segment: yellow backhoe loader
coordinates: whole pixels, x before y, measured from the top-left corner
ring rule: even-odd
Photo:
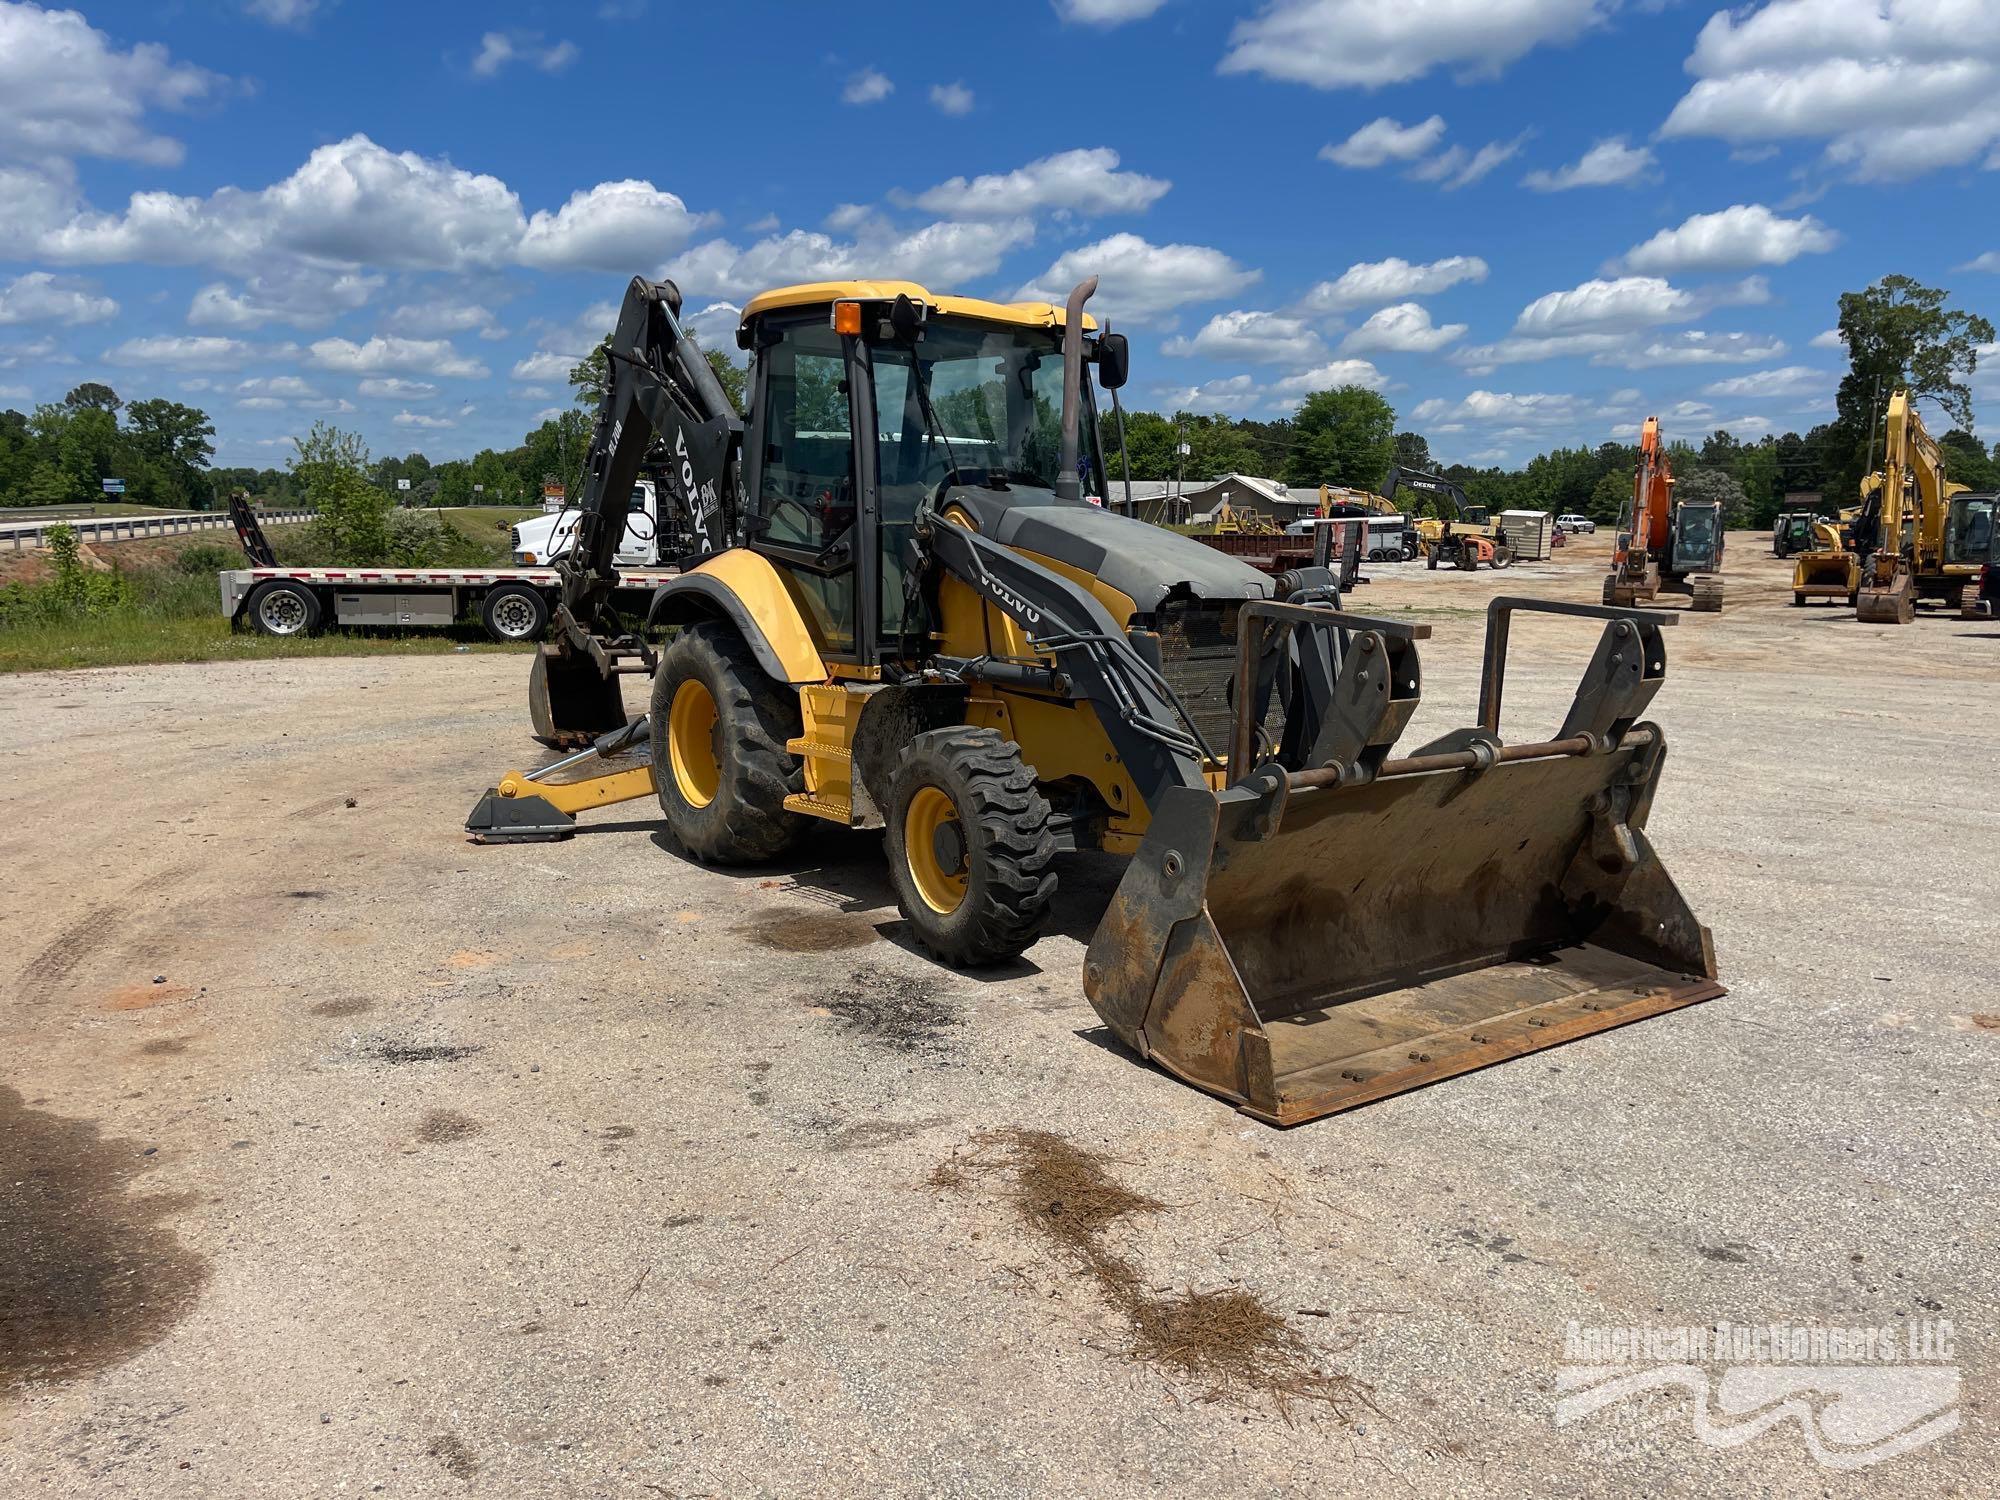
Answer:
[[[1094,277],[1059,307],[937,295],[905,281],[819,283],[764,292],[745,306],[738,343],[750,356],[747,415],[732,410],[682,328],[674,287],[637,279],[626,294],[583,488],[578,552],[560,562],[563,598],[529,684],[536,736],[579,753],[540,772],[511,775],[479,802],[467,827],[480,840],[562,837],[580,811],[654,791],[673,839],[693,859],[737,864],[778,859],[814,821],[882,831],[895,898],[916,942],[951,965],[992,964],[1023,952],[1049,916],[1062,852],[1095,848],[1131,858],[1083,960],[1084,989],[1109,1031],[1135,1052],[1264,1121],[1290,1125],[1720,994],[1711,945],[1645,834],[1666,741],[1642,716],[1664,679],[1664,615],[1503,597],[1490,607],[1479,723],[1394,754],[1420,696],[1419,644],[1429,628],[1347,612],[1323,567],[1272,577],[1202,544],[1103,508],[1094,386],[1115,394],[1127,376],[1126,342],[1084,315]],[[677,632],[660,651],[607,609],[622,498],[650,450],[660,456],[705,544],[653,598],[649,621]],[[1601,632],[1567,715],[1553,736],[1510,743],[1499,735],[1509,624],[1523,610],[1587,621]],[[651,672],[651,713],[629,720],[617,695],[621,673]],[[650,746],[650,765],[573,780],[580,765]]]

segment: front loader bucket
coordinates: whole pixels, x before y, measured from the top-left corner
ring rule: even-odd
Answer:
[[[1852,553],[1841,551],[1815,551],[1798,554],[1795,560],[1793,590],[1797,603],[1815,597],[1845,599],[1855,594],[1859,580],[1858,560]]]
[[[1462,733],[1354,785],[1323,773],[1256,775],[1218,794],[1185,787],[1168,792],[1087,953],[1085,989],[1106,1026],[1142,1055],[1268,1123],[1293,1125],[1721,994],[1708,931],[1694,918],[1642,830],[1664,757],[1664,740],[1652,726],[1613,725],[1538,745],[1505,747],[1488,731]]]

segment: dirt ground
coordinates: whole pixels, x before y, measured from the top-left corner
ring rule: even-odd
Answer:
[[[908,945],[871,836],[827,832],[782,866],[750,872],[698,868],[669,851],[649,803],[605,811],[567,844],[482,848],[463,841],[464,814],[509,762],[528,759],[520,657],[465,655],[218,663],[14,678],[0,697],[0,899],[11,979],[0,1002],[0,1494],[62,1496],[1257,1495],[1994,1494],[2000,1480],[1990,1407],[1996,1373],[2000,890],[2000,626],[1929,617],[1901,630],[1789,604],[1785,566],[1746,535],[1731,539],[1727,610],[1668,630],[1669,680],[1653,711],[1673,745],[1650,832],[1695,911],[1713,927],[1728,997],[1288,1132],[1269,1130],[1139,1063],[1105,1038],[1080,991],[1081,956],[1119,867],[1071,858],[1052,931],[1019,963],[991,975],[946,972]],[[1894,1327],[1949,1320],[1959,1428],[1935,1444],[1848,1473],[1816,1464],[1794,1419],[1730,1447],[1698,1441],[1688,1393],[1669,1387],[1567,1425],[1555,1420],[1566,1327],[1720,1321]],[[1540,564],[1473,578],[1382,566],[1355,606],[1429,620],[1424,702],[1406,744],[1471,721],[1483,602],[1499,591],[1594,599],[1602,538]],[[1506,730],[1525,739],[1553,729],[1596,636],[1588,625],[1530,622],[1518,628]],[[1268,1341],[1249,1386],[1159,1352],[1195,1319]]]

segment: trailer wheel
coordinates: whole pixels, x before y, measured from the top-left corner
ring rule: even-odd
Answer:
[[[1046,918],[1057,884],[1050,867],[1056,851],[1048,807],[1016,745],[992,729],[960,726],[919,734],[905,747],[892,774],[885,818],[890,872],[900,908],[921,945],[939,959],[959,967],[988,965],[1016,957],[1035,941]]]
[[[245,602],[245,613],[254,628],[262,633],[279,639],[315,634],[321,627],[323,612],[319,598],[310,588],[290,580],[268,580],[255,588]]]
[[[661,657],[651,697],[651,737],[658,799],[673,834],[692,856],[707,863],[750,864],[769,860],[790,847],[803,827],[804,817],[784,808],[799,766],[784,746],[802,730],[797,693],[766,675],[733,628],[707,620],[683,630]]]
[[[536,641],[542,637],[549,619],[547,602],[539,590],[523,585],[505,585],[488,590],[481,606],[482,623],[490,638],[503,643]]]

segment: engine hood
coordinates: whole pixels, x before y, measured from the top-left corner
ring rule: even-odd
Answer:
[[[1061,501],[1049,491],[1016,485],[1003,492],[979,487],[952,487],[942,503],[960,505],[973,516],[982,535],[1011,548],[1048,557],[1088,573],[1133,599],[1140,613],[1152,614],[1168,596],[1179,594],[1213,602],[1273,597],[1274,581],[1258,569],[1198,541],[1082,501]]]

